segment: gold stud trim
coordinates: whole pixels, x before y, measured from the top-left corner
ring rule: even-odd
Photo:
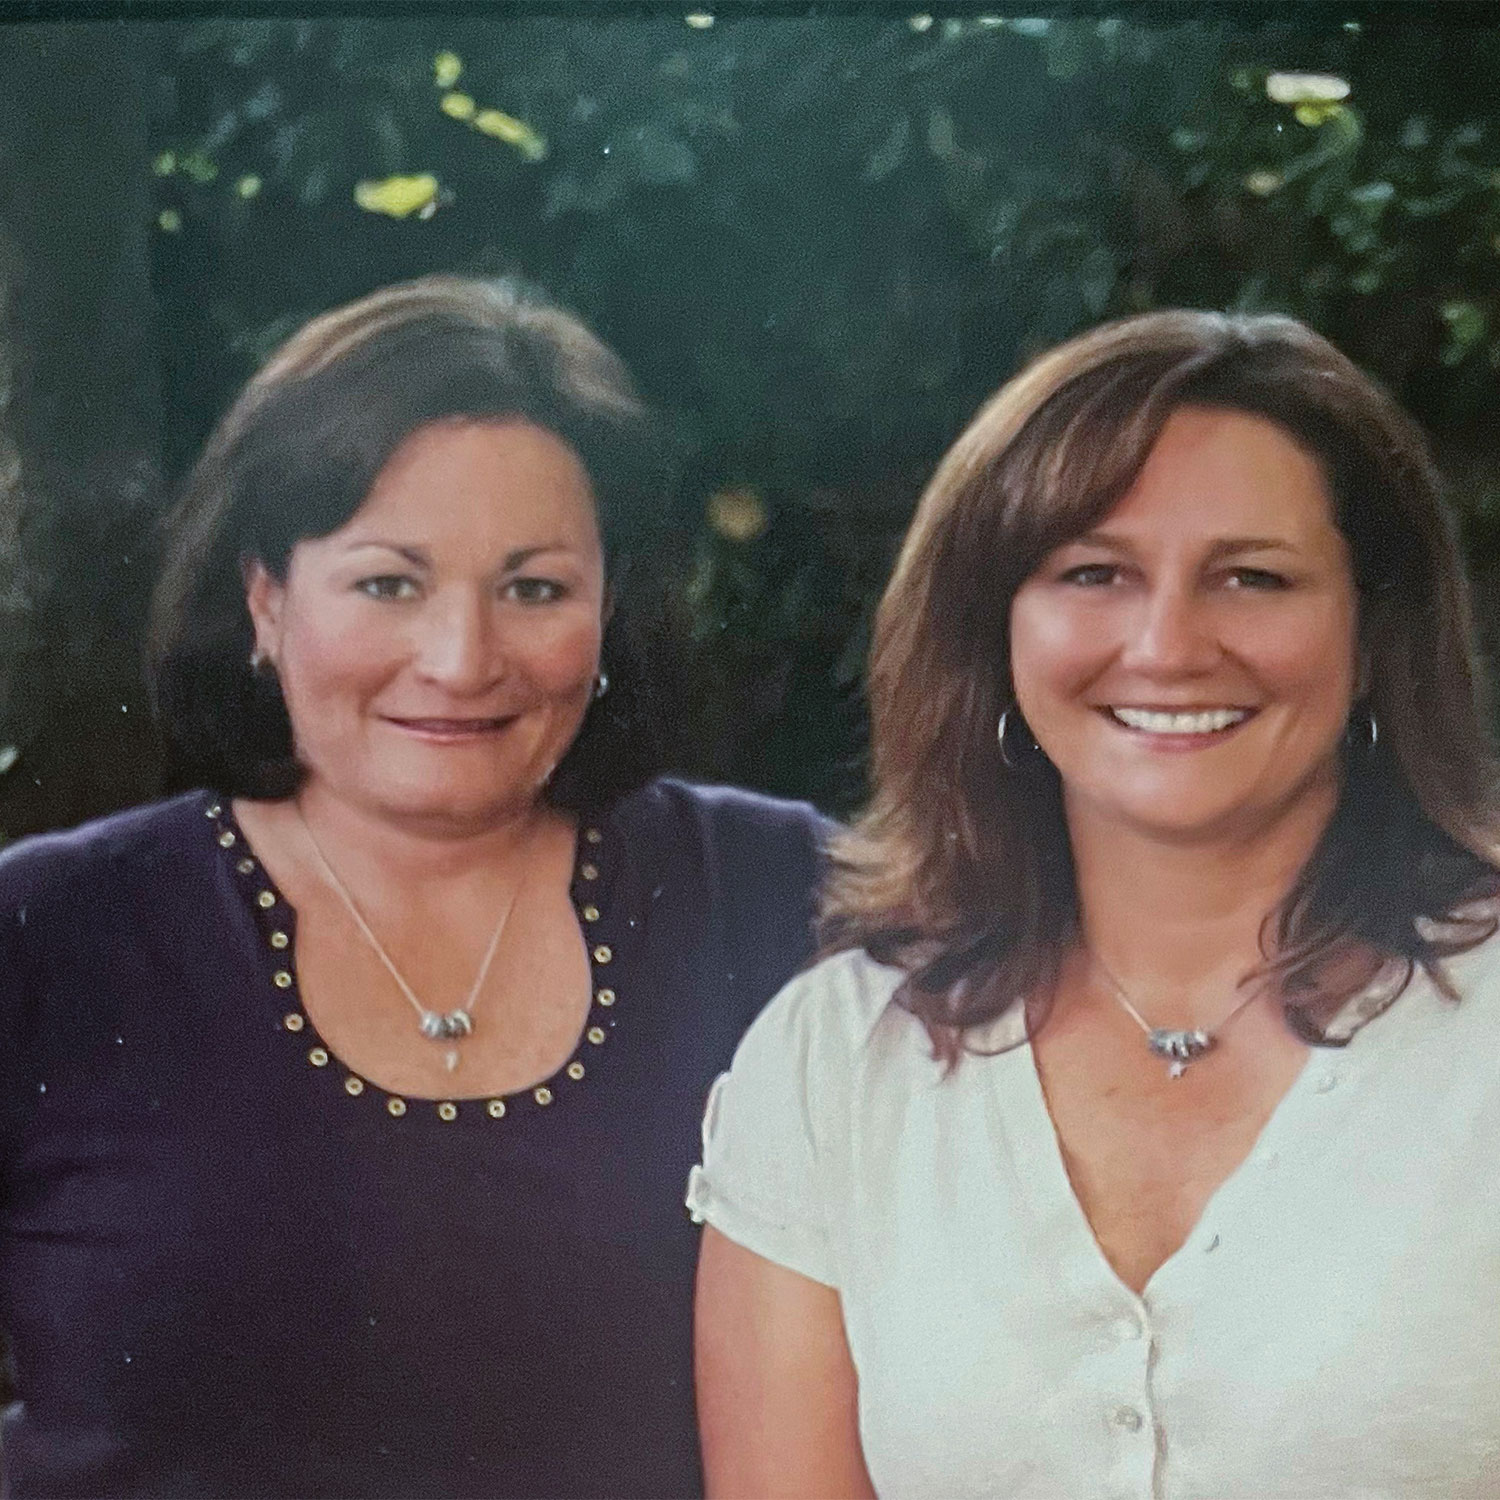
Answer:
[[[229,830],[225,830],[218,835],[218,842],[221,847],[227,849],[233,846],[236,842],[235,834]]]
[[[510,1108],[504,1098],[494,1097],[484,1101],[485,1115],[496,1122],[506,1117]],[[407,1099],[389,1094],[384,1100],[386,1113],[395,1120],[403,1117],[410,1111]],[[282,1028],[291,1033],[301,1033],[309,1024],[305,1014],[293,1010],[282,1016]],[[350,1073],[342,1078],[343,1089],[350,1098],[361,1096],[369,1086],[364,1079]],[[434,1113],[447,1124],[457,1120],[461,1109],[455,1101],[438,1101]],[[280,953],[290,948],[292,936],[280,927],[267,935],[270,947]],[[326,1068],[333,1060],[324,1046],[314,1046],[305,1054],[312,1067]],[[544,1084],[531,1089],[533,1101],[540,1107],[551,1106],[557,1099],[553,1089]],[[600,943],[590,949],[593,964],[606,965],[615,957],[611,945]],[[564,1067],[564,1077],[578,1083],[586,1077],[585,1062],[575,1058]],[[258,890],[254,899],[261,910],[269,910],[277,905],[279,899],[272,888]],[[296,985],[291,969],[276,969],[272,977],[275,987],[286,990]],[[583,922],[594,923],[603,919],[600,907],[589,901],[578,909]],[[605,1028],[591,1025],[584,1034],[588,1044],[599,1047],[608,1039]],[[601,986],[593,997],[601,1007],[611,1007],[617,1002],[616,990]],[[597,881],[601,874],[598,864],[584,861],[578,869],[583,881]],[[595,827],[584,830],[585,842],[595,846],[603,842],[603,833]],[[237,869],[246,876],[254,871],[257,863],[248,856],[237,861]],[[227,849],[235,842],[235,834],[226,828],[219,838]]]
[[[236,869],[240,874],[245,875],[252,873],[255,867],[255,863],[253,859],[247,857],[241,859],[237,862]]]

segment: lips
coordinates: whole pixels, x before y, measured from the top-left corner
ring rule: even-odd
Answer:
[[[1150,735],[1201,735],[1223,733],[1243,723],[1252,716],[1253,709],[1222,707],[1182,710],[1111,706],[1104,711],[1110,719],[1126,728]]]
[[[514,721],[514,716],[451,718],[415,718],[387,716],[385,721],[403,730],[432,737],[453,738],[471,738],[499,732]]]

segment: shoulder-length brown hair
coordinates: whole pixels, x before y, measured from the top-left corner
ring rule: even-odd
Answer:
[[[1494,763],[1484,724],[1468,593],[1457,544],[1422,435],[1396,404],[1327,341],[1290,318],[1166,310],[1104,325],[1049,352],[998,391],[945,456],[921,501],[876,617],[870,676],[873,799],[838,847],[823,922],[827,949],[857,946],[908,971],[897,998],[925,1022],[941,1055],[956,1060],[967,1032],[1032,995],[1045,998],[1078,923],[1073,872],[1056,770],[1039,751],[1002,761],[996,733],[998,716],[1012,701],[1009,618],[1016,590],[1056,547],[1089,531],[1129,489],[1172,411],[1189,404],[1228,408],[1274,420],[1321,462],[1352,559],[1369,690],[1355,716],[1375,715],[1379,740],[1350,736],[1339,802],[1318,848],[1261,937],[1268,968],[1279,976],[1291,1025],[1310,1040],[1325,1040],[1321,1024],[1386,963],[1422,964],[1442,983],[1439,959],[1480,942],[1495,924],[1454,915],[1467,901],[1499,891]],[[1419,917],[1447,923],[1441,935]]]

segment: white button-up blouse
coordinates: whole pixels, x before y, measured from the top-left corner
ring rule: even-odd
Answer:
[[[1462,1001],[1445,1000],[1420,973],[1387,1011],[1374,993],[1352,1003],[1335,1027],[1348,1045],[1316,1048],[1246,1160],[1212,1197],[1195,1229],[1137,1297],[1107,1265],[1071,1188],[1020,1020],[1006,1017],[975,1045],[1009,1050],[967,1057],[946,1077],[919,1023],[890,1000],[900,975],[857,951],[831,957],[792,982],[757,1020],[708,1103],[703,1166],[693,1171],[687,1203],[695,1215],[757,1254],[838,1289],[859,1385],[860,1428],[868,1470],[881,1497],[1104,1500],[1481,1500],[1500,1495],[1500,937],[1448,964]]]

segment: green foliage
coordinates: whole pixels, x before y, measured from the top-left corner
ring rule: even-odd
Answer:
[[[858,797],[858,688],[870,609],[924,474],[973,409],[1025,356],[1103,317],[1168,304],[1287,310],[1312,322],[1381,376],[1462,459],[1464,520],[1481,566],[1500,539],[1500,503],[1485,425],[1500,378],[1500,112],[1488,83],[1500,61],[1500,28],[1241,26],[1214,20],[1155,27],[1092,19],[817,16],[719,18],[657,18],[205,23],[181,29],[163,78],[153,162],[173,463],[184,462],[232,390],[267,349],[309,313],[391,279],[435,268],[522,271],[578,310],[626,355],[650,396],[678,416],[695,452],[681,504],[698,549],[689,601],[705,656],[695,769],[847,803]]]

